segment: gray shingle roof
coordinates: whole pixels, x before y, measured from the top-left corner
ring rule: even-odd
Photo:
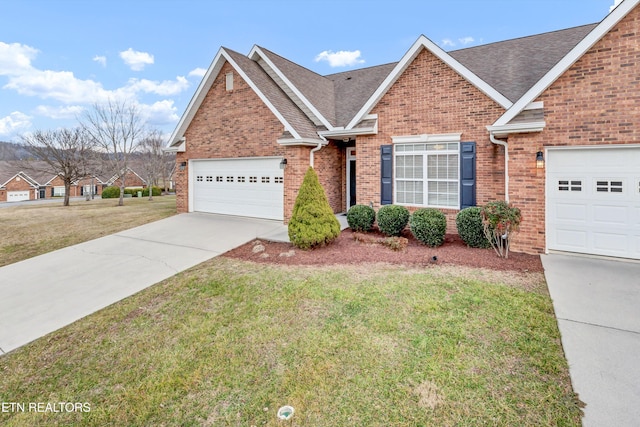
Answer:
[[[591,31],[598,24],[591,24],[552,32],[448,52],[454,58],[514,103],[522,96]]]
[[[315,125],[311,121],[266,73],[257,63],[246,56],[226,48],[225,50],[233,60],[264,95],[275,108],[295,130],[299,133],[302,138],[307,138],[318,139]]]

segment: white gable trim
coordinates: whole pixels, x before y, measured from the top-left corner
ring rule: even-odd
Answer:
[[[487,83],[481,79],[467,68],[423,35],[413,44],[413,45],[361,109],[346,127],[348,129],[352,128],[364,118],[374,107],[400,77],[411,63],[423,49],[427,49],[438,58],[444,62],[456,72],[486,95],[505,109],[512,107],[512,102]]]
[[[254,83],[223,48],[220,48],[202,80],[177,126],[170,137],[168,147],[177,146],[181,144],[185,132],[223,66],[227,61],[234,69],[245,81],[272,112],[290,133],[296,138],[301,138],[297,132],[286,120]]]
[[[258,57],[264,61],[278,76],[289,88],[295,95],[327,129],[332,130],[333,126],[317,109],[280,70],[260,48],[260,47],[255,44],[248,57],[254,60]]]
[[[640,3],[640,0],[625,0],[619,5],[579,43],[511,107],[492,125],[497,126],[503,126],[507,124],[539,96],[572,66],[576,62],[594,45],[599,41],[632,10]]]

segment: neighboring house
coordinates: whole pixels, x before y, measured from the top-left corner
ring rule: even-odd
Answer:
[[[3,182],[0,185],[0,202],[12,202],[28,200],[34,200],[39,198],[39,191],[40,185],[32,177],[21,171],[7,178],[0,178]]]
[[[124,177],[125,188],[146,188],[147,184],[145,180],[132,169],[127,167],[127,171]],[[104,183],[108,186],[115,186],[119,187],[121,184],[120,175],[116,174]]]
[[[178,212],[197,211],[249,216],[288,221],[305,171],[311,164],[316,169],[334,212],[342,212],[355,203],[378,206],[394,203],[414,209],[424,207],[440,208],[448,218],[448,232],[455,232],[455,216],[462,208],[506,199],[522,210],[523,222],[511,250],[535,253],[555,250],[640,259],[640,0],[625,0],[599,23],[450,52],[446,52],[422,35],[397,63],[321,76],[256,45],[247,56],[221,47],[170,139],[168,150],[177,151],[176,187]]]

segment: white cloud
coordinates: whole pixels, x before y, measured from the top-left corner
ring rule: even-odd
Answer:
[[[38,52],[38,50],[29,46],[17,43],[9,44],[0,41],[0,75],[16,75],[28,70],[32,69],[31,62],[36,56]]]
[[[100,64],[104,67],[106,67],[107,60],[106,56],[102,56],[96,55],[92,60],[99,63]]]
[[[180,118],[177,114],[177,109],[174,105],[174,100],[163,100],[150,104],[139,104],[138,107],[140,110],[142,116],[147,120],[149,124],[158,126],[170,124],[177,122]]]
[[[139,71],[143,70],[146,65],[154,64],[154,56],[148,53],[144,52],[134,51],[131,47],[128,50],[120,52],[120,56],[125,63],[127,65],[134,71]]]
[[[443,39],[442,42],[442,46],[449,47],[454,47],[456,46],[455,42],[454,42],[450,39]]]
[[[473,37],[468,36],[463,38],[458,39],[459,41],[462,45],[466,45],[474,42],[475,41]]]
[[[624,0],[614,0],[614,4],[610,6],[610,8],[609,12],[611,12]]]
[[[137,79],[133,78],[129,80],[127,88],[135,92],[141,91],[147,93],[152,93],[163,96],[167,96],[176,95],[187,89],[189,87],[189,83],[185,77],[181,76],[177,76],[175,81],[166,80],[161,82],[153,81],[145,79]]]
[[[324,51],[319,54],[315,57],[315,62],[327,61],[331,67],[339,67],[352,66],[366,62],[360,58],[361,54],[362,53],[358,50],[354,51],[341,51],[337,52],[329,51]]]
[[[84,107],[75,105],[73,106],[49,106],[41,105],[36,108],[34,112],[39,115],[50,118],[55,119],[72,119],[77,117],[85,110]]]
[[[64,71],[40,70],[33,69],[20,75],[10,77],[8,83],[3,87],[6,89],[12,89],[21,95],[36,96],[45,99],[54,99],[68,104],[92,102],[96,100],[107,99],[110,94],[102,87],[101,83],[90,80],[83,80],[76,78],[72,72]]]
[[[190,77],[195,77],[202,78],[206,74],[207,70],[208,69],[200,68],[195,68],[195,69],[189,72],[188,75]]]
[[[31,125],[30,117],[23,113],[17,111],[10,114],[10,115],[0,119],[0,135],[6,136],[15,134],[23,130],[28,129]]]

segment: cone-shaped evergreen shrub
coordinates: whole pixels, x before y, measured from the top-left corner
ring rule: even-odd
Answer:
[[[307,249],[328,244],[338,237],[340,230],[340,225],[329,204],[324,190],[319,181],[314,169],[310,166],[305,175],[294,205],[292,216],[288,225],[289,240],[298,248]]]

